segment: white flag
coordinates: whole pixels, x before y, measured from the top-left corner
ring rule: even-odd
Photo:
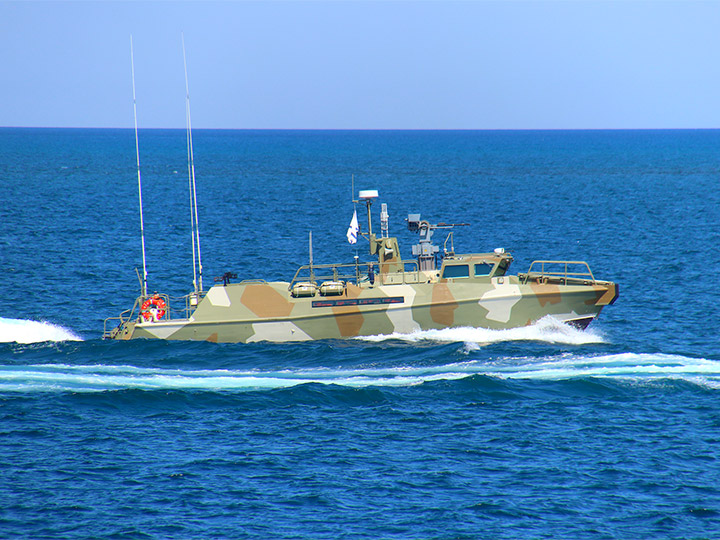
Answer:
[[[356,210],[354,210],[353,216],[349,227],[346,235],[349,243],[354,245],[357,241],[357,236],[359,229]]]

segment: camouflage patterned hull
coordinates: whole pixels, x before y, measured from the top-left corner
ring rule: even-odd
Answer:
[[[598,315],[603,307],[613,303],[618,295],[617,285],[612,282],[552,276],[552,275],[493,276],[464,279],[436,279],[431,282],[388,284],[390,274],[373,286],[366,281],[356,284],[345,282],[342,292],[295,297],[288,282],[255,282],[213,286],[202,298],[190,317],[145,321],[143,317],[122,319],[119,325],[103,337],[114,339],[133,339],[138,338],[184,340],[202,340],[216,342],[246,342],[263,341],[280,342],[347,338],[453,327],[479,327],[501,329],[526,326],[548,315],[584,328]]]

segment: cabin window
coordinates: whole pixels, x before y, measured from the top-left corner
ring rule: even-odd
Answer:
[[[469,265],[465,264],[466,265],[448,265],[444,267],[442,278],[465,278],[469,277]]]
[[[486,276],[491,274],[494,264],[484,262],[480,263],[474,265],[474,276]]]

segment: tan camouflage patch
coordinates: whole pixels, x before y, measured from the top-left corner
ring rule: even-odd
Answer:
[[[536,283],[534,280],[529,283],[533,292],[536,296],[542,308],[548,304],[552,305],[560,303],[562,299],[559,285]]]
[[[618,294],[617,285],[612,282],[606,289],[605,293],[599,298],[596,305],[604,306],[605,305],[610,305],[616,298]]]
[[[351,283],[347,283],[346,292],[346,296],[349,298],[357,298],[361,294],[364,289],[361,288]]]
[[[596,296],[595,299],[591,298],[585,301],[585,305],[593,305],[602,306],[609,305],[615,298],[617,294],[617,288],[615,284],[611,283],[606,286],[594,285],[593,288]]]
[[[364,317],[357,306],[334,306],[332,310],[339,332],[342,337],[350,337],[358,335],[364,322]],[[346,290],[346,297],[351,298],[358,298],[364,290],[348,282]]]
[[[365,319],[363,315],[357,307],[345,307],[343,308],[332,308],[336,315],[335,317],[338,328],[342,337],[350,337],[358,335]],[[341,310],[344,312],[337,312]]]
[[[399,255],[399,248],[397,242],[394,238],[385,238],[380,241],[380,245],[378,246],[378,250],[380,273],[384,276],[389,273],[402,271],[402,266],[399,262],[398,253]]]
[[[242,304],[252,311],[256,315],[263,318],[282,317],[288,316],[293,309],[293,305],[284,297],[269,285],[263,284],[248,284],[245,288],[241,297]]]
[[[433,321],[438,324],[445,326],[453,326],[455,317],[454,313],[458,305],[447,284],[441,283],[433,285],[432,294],[432,302],[430,308],[430,314]]]

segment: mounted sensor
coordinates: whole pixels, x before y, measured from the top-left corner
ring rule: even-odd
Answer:
[[[359,191],[359,199],[368,200],[375,198],[378,198],[379,195],[377,190],[363,190]]]

